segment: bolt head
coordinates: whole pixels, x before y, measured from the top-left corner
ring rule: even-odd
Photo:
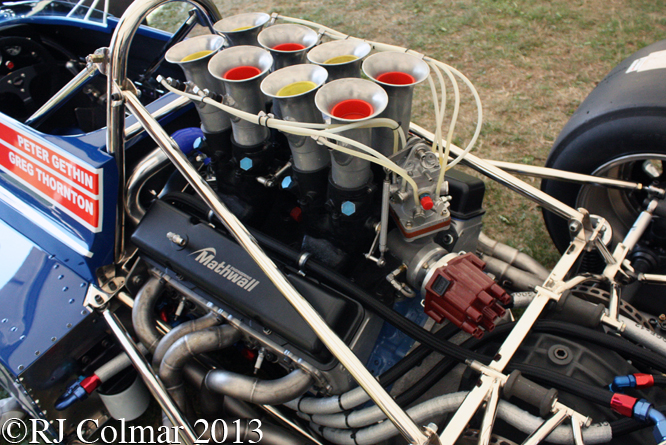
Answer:
[[[346,201],[342,203],[341,208],[341,213],[347,216],[350,216],[354,214],[356,209],[355,210],[355,205],[352,201]]]
[[[287,176],[285,177],[284,177],[281,183],[281,187],[284,189],[287,189],[292,183],[293,182],[291,176]]]
[[[239,165],[240,163],[240,168],[245,171],[249,171],[252,167],[253,166],[253,162],[251,158],[246,157],[242,159],[241,159]]]

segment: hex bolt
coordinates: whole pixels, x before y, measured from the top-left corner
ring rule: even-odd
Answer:
[[[95,302],[100,305],[104,303],[104,298],[100,295],[99,294],[94,297]]]
[[[241,169],[245,171],[249,171],[253,166],[253,162],[251,158],[246,157],[242,159],[241,159],[239,163]]]
[[[581,227],[581,223],[578,221],[571,221],[569,224],[569,228],[570,232],[574,233],[578,233],[580,231]]]
[[[347,216],[350,216],[354,214],[356,210],[356,207],[354,203],[350,201],[346,201],[341,204],[341,213]]]

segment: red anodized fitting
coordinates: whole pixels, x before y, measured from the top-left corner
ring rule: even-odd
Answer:
[[[96,388],[100,386],[102,382],[96,374],[92,374],[91,376],[87,377],[81,381],[80,386],[85,390],[87,394],[91,394]]]
[[[633,397],[618,393],[614,393],[610,405],[611,409],[621,415],[628,417],[633,417],[633,409],[637,402],[637,399]]]
[[[491,332],[495,326],[494,321],[505,314],[505,310],[500,304],[507,304],[511,301],[509,295],[487,275],[482,271],[486,263],[471,253],[467,253],[451,260],[444,266],[437,269],[425,287],[426,293],[424,308],[427,314],[439,323],[445,318],[476,338],[480,338],[484,335],[481,328]]]
[[[653,387],[654,385],[654,376],[647,374],[636,373],[634,374],[633,374],[636,380],[636,388],[646,388]]]

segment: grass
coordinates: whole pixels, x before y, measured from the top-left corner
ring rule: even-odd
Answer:
[[[624,58],[641,48],[666,37],[666,20],[663,15],[664,0],[552,0],[547,2],[534,0],[443,0],[425,1],[390,0],[379,3],[363,0],[300,1],[266,0],[255,1],[250,9],[241,0],[215,1],[223,16],[252,11],[274,12],[312,20],[352,35],[407,47],[450,64],[466,74],[478,89],[484,105],[484,125],[475,153],[486,158],[543,165],[559,131],[581,102],[604,76]],[[537,206],[487,180],[485,230],[489,235],[534,256],[546,265],[553,265],[559,256],[552,246]],[[454,141],[460,145],[466,144],[473,132],[475,115],[471,95],[463,88],[463,107]],[[413,109],[413,121],[432,129],[434,120],[428,86],[418,86]],[[161,23],[174,22],[175,4]],[[539,186],[538,180],[525,179],[534,185]]]
[[[579,105],[602,78],[625,57],[650,44],[666,38],[665,0],[434,0],[430,1],[386,0],[379,2],[367,0],[325,0],[315,1],[255,0],[250,8],[241,0],[214,0],[223,16],[246,12],[273,12],[314,21],[351,35],[403,46],[428,55],[449,64],[466,74],[478,90],[484,105],[484,122],[475,153],[481,157],[542,166],[560,130]],[[483,226],[488,234],[533,256],[545,264],[553,265],[559,256],[552,246],[537,206],[490,181],[486,181],[486,214]],[[461,85],[464,105],[454,141],[458,145],[465,145],[473,133],[475,113],[471,97]],[[417,87],[412,120],[430,129],[435,125],[427,84]],[[154,16],[155,24],[173,30],[186,14],[186,9],[175,3]],[[539,180],[524,178],[526,182],[538,186]]]

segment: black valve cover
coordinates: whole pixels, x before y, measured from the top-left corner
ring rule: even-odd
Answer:
[[[225,307],[231,306],[244,315],[253,319],[263,327],[272,330],[300,350],[314,358],[320,363],[327,363],[333,358],[313,331],[245,251],[242,247],[204,222],[198,220],[162,201],[156,201],[145,215],[132,237],[132,241],[145,255],[179,274],[203,290]],[[329,288],[325,288],[295,274],[286,277],[312,305],[339,337],[344,340],[350,340],[358,328],[364,316],[364,311],[360,304]],[[176,234],[186,241],[181,247],[167,237],[168,233]]]

